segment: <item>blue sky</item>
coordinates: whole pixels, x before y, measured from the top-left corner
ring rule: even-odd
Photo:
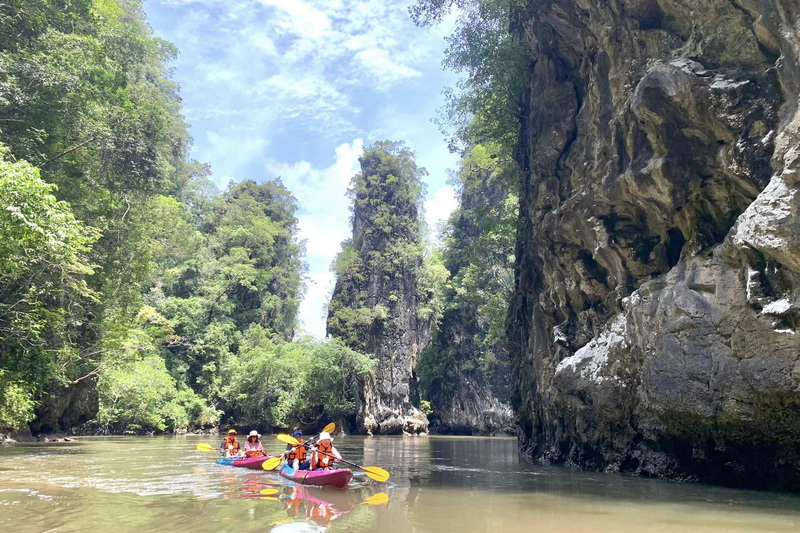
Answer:
[[[351,177],[358,171],[357,159],[364,145],[379,140],[403,140],[416,153],[417,164],[428,169],[426,211],[429,224],[446,217],[456,204],[453,189],[446,185],[447,169],[457,167],[457,157],[449,153],[442,133],[430,120],[444,103],[442,89],[455,84],[456,74],[441,69],[446,34],[453,30],[451,21],[433,28],[416,28],[407,13],[409,0],[144,0],[144,7],[155,34],[175,44],[180,50],[173,77],[180,84],[184,111],[194,142],[191,157],[211,165],[214,181],[223,189],[232,180],[252,179],[258,182],[279,177],[298,200],[299,226],[307,248],[307,293],[300,310],[301,328],[319,339],[324,336],[324,310],[335,280],[328,269],[343,240],[350,236],[349,203],[345,195]]]

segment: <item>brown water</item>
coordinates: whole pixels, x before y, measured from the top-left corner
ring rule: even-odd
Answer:
[[[516,455],[515,439],[448,437],[340,437],[334,443],[345,458],[365,466],[376,465],[392,472],[390,482],[380,485],[358,472],[346,491],[298,487],[274,473],[216,465],[210,454],[195,450],[199,442],[217,443],[217,439],[190,437],[169,438],[86,438],[73,443],[0,447],[0,532],[147,531],[193,532],[218,531],[294,533],[305,532],[454,532],[575,533],[579,532],[664,533],[800,532],[800,495],[742,491],[575,471],[527,464]],[[263,439],[268,450],[279,451],[284,445],[267,435]]]

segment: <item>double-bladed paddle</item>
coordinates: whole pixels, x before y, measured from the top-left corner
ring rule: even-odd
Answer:
[[[274,457],[262,463],[262,468],[269,471],[273,470],[278,467],[281,463],[281,457]],[[336,427],[335,423],[331,422],[323,428],[323,432],[327,432],[330,433],[334,431]],[[293,441],[289,443],[295,446],[299,446],[300,444],[298,440],[292,437],[288,437]],[[319,437],[318,436],[313,438],[315,439]]]
[[[321,433],[313,437],[303,444],[308,444],[316,441],[319,437],[322,432],[323,432],[329,433],[329,434],[334,432],[336,428],[336,425],[333,421],[323,428]],[[295,448],[299,447],[299,440],[298,443]]]
[[[334,432],[336,428],[336,423],[332,422],[330,423],[324,427],[320,434],[323,432],[330,434]],[[315,441],[319,438],[319,434],[316,436],[311,438],[308,442]]]
[[[372,479],[381,482],[387,481],[390,477],[390,473],[384,469],[374,466],[365,467],[343,459],[336,458],[331,454],[318,450],[316,452],[333,457],[337,460],[358,468],[362,470]],[[300,444],[298,440],[291,436],[286,434],[279,434],[275,437],[284,442],[296,446]]]

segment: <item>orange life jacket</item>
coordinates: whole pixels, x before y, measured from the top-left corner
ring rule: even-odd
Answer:
[[[299,445],[293,447],[287,456],[287,460],[290,462],[297,458],[300,463],[306,462],[307,452],[305,446],[303,446],[303,440],[297,438]]]
[[[245,454],[247,458],[257,458],[264,457],[267,455],[261,450],[253,450],[251,451],[247,451]]]
[[[319,443],[316,446],[318,452],[325,452],[325,454],[321,453],[315,453],[316,461],[316,465],[314,466],[312,465],[314,469],[332,467],[335,459],[333,456],[333,447],[330,443],[326,445]],[[324,455],[329,454],[331,455]]]
[[[224,450],[229,451],[232,453],[238,453],[240,449],[238,439],[234,436],[224,436]]]

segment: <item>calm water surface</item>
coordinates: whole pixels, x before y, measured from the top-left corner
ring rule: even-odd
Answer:
[[[450,437],[340,437],[334,443],[345,458],[358,464],[379,466],[393,473],[388,483],[376,483],[358,472],[347,490],[329,490],[297,486],[273,473],[217,465],[210,454],[195,450],[200,441],[217,445],[217,438],[187,436],[172,438],[86,438],[73,443],[0,447],[0,532],[144,531],[197,532],[216,531],[295,533],[323,531],[338,532],[575,533],[579,532],[670,533],[800,532],[800,495],[743,491],[581,472],[529,464],[517,457],[515,439]],[[269,451],[280,451],[284,445],[270,436],[262,437]]]

